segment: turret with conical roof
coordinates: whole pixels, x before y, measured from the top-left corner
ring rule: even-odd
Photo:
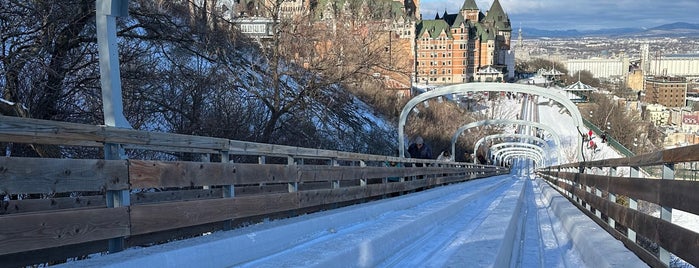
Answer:
[[[494,28],[497,32],[497,35],[502,37],[501,41],[509,50],[511,37],[512,30],[509,19],[507,15],[504,11],[498,0],[494,0],[493,4],[483,20],[483,23],[490,27]]]
[[[475,1],[476,0],[465,0],[465,1],[461,9],[462,10],[479,10],[479,9]]]
[[[465,1],[460,11],[461,15],[467,20],[469,20],[474,22],[478,22],[480,19],[479,17],[480,11],[475,1],[476,0],[465,0]]]
[[[507,31],[511,32],[512,30],[509,19],[498,0],[495,0],[485,16],[484,21],[485,23],[498,29],[498,31]]]

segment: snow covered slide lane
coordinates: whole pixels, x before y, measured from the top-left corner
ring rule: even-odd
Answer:
[[[463,184],[444,187],[431,190],[443,192],[428,200],[414,206],[402,209],[395,208],[365,222],[356,223],[348,226],[338,226],[334,232],[327,232],[323,235],[274,255],[241,265],[241,267],[277,267],[281,266],[302,267],[314,266],[323,267],[341,266],[364,267],[404,265],[394,263],[378,264],[393,255],[395,260],[412,260],[413,265],[422,263],[422,259],[430,256],[431,252],[420,249],[421,245],[433,244],[440,239],[445,239],[460,230],[444,223],[452,223],[467,210],[484,209],[481,199],[495,199],[512,186],[516,180],[508,176],[498,177],[474,181]],[[455,187],[463,189],[445,194],[443,190]],[[404,202],[407,200],[394,200],[398,202]]]

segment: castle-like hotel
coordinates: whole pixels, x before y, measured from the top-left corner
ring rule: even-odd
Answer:
[[[437,16],[432,20],[422,20],[417,23],[416,30],[416,72],[415,76],[418,83],[439,84],[446,84],[479,81],[485,82],[490,81],[496,82],[503,81],[513,76],[514,66],[514,55],[510,50],[510,45],[512,29],[510,21],[498,0],[494,1],[491,7],[485,15],[480,11],[474,0],[466,0],[458,13],[454,14],[444,13],[441,17]]]
[[[291,18],[313,12],[320,14],[319,20],[334,19],[332,9],[346,9],[352,5],[366,6],[380,2],[386,2],[402,11],[400,16],[392,16],[392,21],[388,23],[391,32],[396,33],[396,40],[389,40],[398,46],[411,48],[399,52],[410,54],[399,58],[412,61],[411,77],[403,79],[394,77],[394,79],[405,83],[438,84],[448,84],[479,81],[489,81],[496,82],[505,81],[514,76],[514,54],[510,49],[510,45],[512,29],[510,21],[499,2],[495,0],[486,13],[481,12],[474,0],[465,0],[457,14],[449,14],[445,11],[441,16],[437,14],[434,19],[422,20],[419,12],[420,0],[287,0],[281,5],[280,17]],[[226,7],[232,17],[246,16],[253,17],[267,15],[259,13],[268,0],[230,0],[232,6]],[[260,25],[255,26],[253,21],[251,25],[241,25],[241,29],[262,29]]]

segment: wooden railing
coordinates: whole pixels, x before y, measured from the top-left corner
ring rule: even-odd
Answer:
[[[98,126],[0,116],[0,144],[39,144],[60,149],[94,147],[107,152],[106,145],[125,148],[129,159],[77,159],[53,158],[0,157],[0,209],[0,266],[19,266],[58,262],[99,252],[116,251],[133,246],[145,246],[232,228],[264,218],[284,217],[392,196],[445,184],[508,173],[506,168],[462,163],[453,163],[266,144],[184,135],[141,131]],[[136,158],[139,152],[155,152],[155,157],[176,159],[177,154],[197,155],[202,161],[170,161]],[[420,162],[426,167],[408,167]],[[245,160],[254,158],[254,162],[239,162]]]
[[[695,266],[699,266],[699,233],[686,229],[672,222],[672,214],[673,208],[699,216],[699,182],[676,176],[684,173],[674,172],[678,167],[699,161],[699,145],[678,148],[626,158],[611,159],[569,164],[547,168],[537,172],[592,218],[650,265],[656,267],[669,266],[672,254]],[[640,167],[661,169],[661,178],[641,178]],[[645,202],[646,211],[639,210],[639,202]],[[624,176],[617,175],[622,169],[629,170]],[[646,214],[659,211],[659,216]]]

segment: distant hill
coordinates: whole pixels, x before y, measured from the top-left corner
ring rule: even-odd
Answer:
[[[699,24],[694,24],[681,22],[677,22],[675,23],[667,24],[659,26],[649,29],[650,30],[675,30],[682,29],[699,30]]]
[[[603,37],[676,37],[680,36],[699,37],[699,24],[695,24],[680,22],[667,24],[647,29],[639,28],[614,28],[594,30],[581,31],[573,29],[569,30],[545,30],[533,28],[522,28],[523,31],[528,38],[538,38],[542,37],[559,38],[592,37],[598,36]]]
[[[699,24],[695,24],[679,22],[677,23],[667,24],[648,29],[642,32],[636,34],[633,36],[650,37],[678,37],[682,36],[687,37],[699,37]]]

